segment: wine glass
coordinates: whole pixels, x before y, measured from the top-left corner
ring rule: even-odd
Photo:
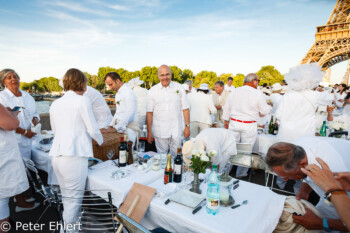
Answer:
[[[112,163],[113,163],[117,166],[118,166],[114,160],[112,160],[113,156],[114,158],[115,152],[114,150],[109,150],[107,153],[107,155],[108,159],[112,161]]]

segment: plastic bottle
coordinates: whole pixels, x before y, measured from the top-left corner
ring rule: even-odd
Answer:
[[[143,128],[141,132],[141,137],[143,137],[147,138],[147,125],[143,125]]]
[[[264,126],[263,132],[264,134],[268,134],[269,128],[269,123],[267,120]]]
[[[206,197],[206,205],[207,213],[215,215],[218,213],[220,206],[220,188],[217,170],[217,165],[213,165],[212,170],[208,178],[208,185]]]
[[[320,132],[320,136],[326,136],[326,121],[323,121],[322,128],[321,126]]]

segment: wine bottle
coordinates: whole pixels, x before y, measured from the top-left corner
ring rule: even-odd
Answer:
[[[274,127],[273,134],[273,135],[277,135],[279,127],[278,124],[277,119],[275,119]]]
[[[164,184],[170,183],[172,182],[172,178],[173,172],[171,164],[171,156],[172,155],[168,154],[167,164],[165,169],[164,178]]]
[[[182,157],[183,157],[181,152],[181,148],[178,148],[177,153],[177,155],[174,161],[174,182],[176,183],[180,183],[182,180],[182,169],[183,161]]]
[[[323,124],[320,131],[320,136],[326,136],[326,121],[323,121]]]
[[[273,116],[271,116],[271,121],[270,119],[268,134],[273,134],[273,126],[274,128],[273,123],[274,125],[273,120]]]
[[[125,136],[123,137],[119,146],[119,157],[118,162],[120,167],[124,167],[126,166],[127,156],[127,149],[128,151],[127,144],[127,135],[123,135]]]

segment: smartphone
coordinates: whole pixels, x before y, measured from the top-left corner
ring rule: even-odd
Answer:
[[[11,111],[19,111],[21,107],[17,106],[13,108],[12,107]]]

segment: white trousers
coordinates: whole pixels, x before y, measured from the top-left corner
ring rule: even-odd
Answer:
[[[19,148],[22,158],[31,159],[31,153],[32,145],[28,145],[30,146],[19,146]]]
[[[88,157],[68,156],[56,156],[52,158],[52,164],[60,187],[63,200],[63,205],[64,209],[63,214],[63,219],[66,224],[74,224],[78,218],[84,192],[88,170]]]
[[[203,123],[199,122],[191,122],[190,125],[190,136],[191,138],[195,138],[201,131],[205,129],[210,128],[210,125],[208,124]]]
[[[251,143],[252,145],[253,146],[257,138],[257,123],[243,123],[231,120],[229,125],[229,129],[232,130],[233,133],[236,139],[236,142],[245,143]],[[236,177],[242,177],[247,176],[248,168],[242,167],[238,167],[236,173]]]
[[[9,198],[0,198],[0,220],[2,220],[9,217],[10,216],[9,203]]]
[[[177,148],[180,147],[181,147],[181,137],[175,138],[161,138],[155,137],[155,142],[158,155],[159,154],[168,153],[169,149],[171,154],[173,158],[174,157],[177,155]]]

